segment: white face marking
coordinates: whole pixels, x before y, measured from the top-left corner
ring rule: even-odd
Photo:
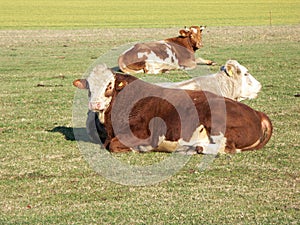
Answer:
[[[260,82],[255,79],[248,71],[245,67],[239,64],[239,66],[238,66],[241,71],[242,86],[241,89],[240,100],[245,99],[251,99],[256,98],[258,93],[261,89],[261,85]]]
[[[198,30],[195,28],[190,28],[193,33],[197,34]]]
[[[105,92],[109,84],[113,86],[114,88],[114,76],[111,70],[110,70],[105,66],[101,65],[97,65],[93,70],[87,79],[89,86],[90,95],[89,100],[89,109],[94,111],[103,112],[106,110],[110,103],[111,99],[111,97],[107,97],[105,96]]]

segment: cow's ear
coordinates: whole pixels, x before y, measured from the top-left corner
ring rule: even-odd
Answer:
[[[184,30],[180,30],[179,32],[180,36],[184,37],[188,37],[190,33],[190,31]]]
[[[123,89],[128,83],[127,81],[123,80],[118,82],[117,82],[115,86],[116,90],[119,91]]]
[[[237,69],[236,65],[230,63],[226,63],[225,67],[226,69],[226,73],[229,75],[227,76],[234,77],[237,75]]]
[[[74,86],[80,89],[88,89],[88,83],[86,79],[76,79],[78,80],[74,80],[73,83]]]
[[[205,26],[201,25],[200,28],[200,32],[201,32],[207,27]]]

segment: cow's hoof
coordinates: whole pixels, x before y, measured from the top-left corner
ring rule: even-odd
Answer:
[[[196,152],[199,154],[203,154],[203,150],[204,150],[202,146],[197,146],[196,148]]]
[[[213,61],[209,60],[208,59],[207,65],[213,66],[217,65],[217,63]]]

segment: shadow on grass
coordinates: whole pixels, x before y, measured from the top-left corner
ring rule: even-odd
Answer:
[[[88,136],[86,129],[87,128],[75,128],[62,126],[58,126],[50,130],[46,130],[49,132],[58,133],[62,133],[60,134],[64,135],[65,139],[71,141],[78,141],[91,142],[89,137]],[[76,133],[76,138],[75,136]]]

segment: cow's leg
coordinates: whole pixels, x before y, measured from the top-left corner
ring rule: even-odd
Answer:
[[[217,63],[211,60],[207,60],[202,58],[197,58],[196,61],[197,65],[198,64],[204,65],[202,64],[207,65],[216,65]]]
[[[118,139],[119,138],[114,137],[110,142],[109,147],[110,152],[115,153],[130,152],[132,151],[131,148],[128,147],[121,143]]]
[[[164,68],[163,66],[164,64],[156,62],[148,62],[148,60],[145,64],[144,71],[145,73],[150,74],[157,74],[161,73]]]
[[[134,147],[133,146],[132,150],[139,153],[145,153],[153,151],[155,151],[155,149],[150,145],[139,145]]]
[[[198,146],[197,149],[196,149],[198,153],[205,154],[213,154],[211,155],[223,154],[225,153],[226,145],[226,136],[225,138],[223,134],[221,134],[217,136],[210,136],[212,143],[206,144],[208,145]]]
[[[237,150],[234,142],[233,141],[229,141],[227,140],[225,148],[225,153],[236,154],[234,153],[241,152]]]
[[[199,154],[199,147],[197,146],[198,147],[190,146],[178,146],[175,152],[180,154],[187,155],[192,155]],[[200,148],[202,148],[201,146]]]
[[[171,141],[165,140],[165,136],[163,136],[159,137],[159,139],[158,145],[155,149],[155,151],[164,152],[172,152],[176,151],[179,146],[178,141]]]

